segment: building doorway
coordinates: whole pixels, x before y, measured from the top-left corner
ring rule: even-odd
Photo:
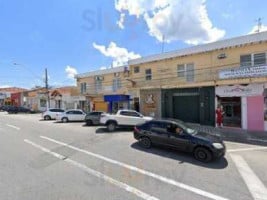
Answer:
[[[241,97],[219,97],[218,99],[218,103],[220,103],[223,107],[224,113],[225,113],[223,117],[223,124],[224,126],[235,127],[241,128]]]

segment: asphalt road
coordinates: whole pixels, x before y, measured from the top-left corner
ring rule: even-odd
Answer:
[[[148,150],[142,149],[133,138],[131,131],[120,130],[109,134],[104,128],[95,126],[90,128],[82,123],[69,123],[65,124],[41,120],[41,115],[29,115],[25,114],[11,115],[0,111],[0,200],[7,200],[101,200],[121,200],[146,199],[177,200],[189,199],[193,200],[206,199],[217,199],[221,200],[232,199],[240,199],[245,200],[256,199],[267,200],[267,147],[252,145],[226,142],[228,152],[224,158],[208,164],[204,164],[195,160],[191,155],[171,150],[156,147]]]

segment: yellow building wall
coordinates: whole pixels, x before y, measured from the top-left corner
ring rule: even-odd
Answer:
[[[136,88],[172,88],[189,87],[210,86],[227,84],[242,83],[259,82],[267,80],[265,77],[248,79],[246,78],[231,80],[219,80],[218,74],[219,70],[235,68],[240,66],[240,55],[250,54],[254,53],[267,52],[267,42],[263,42],[258,44],[251,44],[229,48],[224,49],[216,50],[209,52],[202,53],[184,56],[167,59],[134,65],[130,65],[130,76],[132,80],[136,82],[136,83],[133,87],[128,85],[128,87]],[[187,82],[185,78],[177,78],[177,64],[188,64],[193,62],[194,66],[194,82]],[[145,69],[152,69],[152,80],[148,81],[145,80]],[[134,66],[139,66],[141,72],[137,73],[134,73]],[[226,54],[226,58],[222,59],[216,58],[222,53]]]

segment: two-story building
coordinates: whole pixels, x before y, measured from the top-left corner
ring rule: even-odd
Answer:
[[[140,98],[140,109],[142,113],[156,117],[175,118],[190,122],[211,125],[215,125],[215,109],[218,104],[223,105],[225,113],[224,118],[224,126],[237,127],[252,130],[267,130],[267,96],[266,88],[267,84],[267,32],[258,33],[191,47],[184,49],[136,59],[129,61],[130,75],[129,79],[133,82],[128,89],[135,99]]]
[[[91,111],[95,110],[100,111],[111,112],[115,112],[121,108],[130,108],[130,96],[128,93],[127,85],[131,82],[128,80],[129,76],[128,66],[120,66],[122,67],[117,67],[94,71],[76,75],[77,85],[80,90],[80,94],[84,95],[86,99],[82,102],[81,107],[86,107],[86,110]]]

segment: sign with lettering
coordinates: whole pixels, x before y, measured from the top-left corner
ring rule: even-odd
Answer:
[[[256,96],[263,95],[264,88],[263,84],[250,84],[246,86],[241,85],[227,86],[219,86],[215,88],[215,94],[221,97],[234,97],[251,96]]]
[[[221,70],[219,72],[219,78],[221,79],[238,78],[254,77],[267,76],[267,65],[265,66],[260,66],[244,67],[240,67],[235,69]]]

